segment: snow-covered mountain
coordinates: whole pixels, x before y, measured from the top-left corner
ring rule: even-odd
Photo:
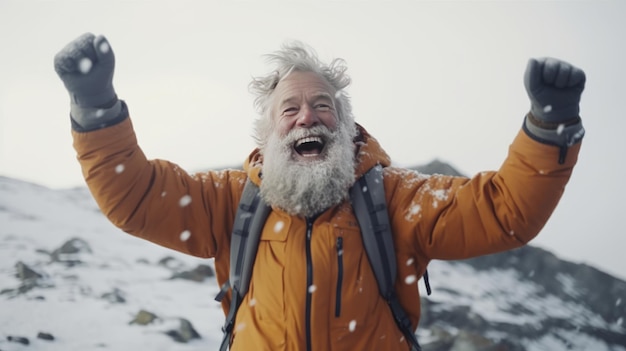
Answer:
[[[86,188],[56,190],[0,176],[0,351],[25,350],[162,350],[174,351],[217,350],[221,340],[222,308],[213,299],[219,289],[212,275],[213,262],[186,256],[125,234],[110,224],[98,210]],[[477,350],[605,350],[626,351],[626,283],[589,266],[566,262],[543,250],[530,246],[512,252],[456,262],[435,261],[429,267],[433,294],[422,299],[423,313],[418,335],[425,351],[444,350],[466,351]]]

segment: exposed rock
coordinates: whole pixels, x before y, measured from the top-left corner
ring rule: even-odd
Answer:
[[[129,322],[129,324],[147,325],[150,324],[159,318],[158,316],[148,311],[144,310],[140,310],[132,321]]]
[[[25,337],[17,336],[7,336],[7,340],[11,342],[19,343],[25,345],[29,345],[30,343],[29,339]]]
[[[509,279],[519,285],[520,296],[515,299],[508,299],[505,292],[515,293],[510,287],[493,283],[494,291],[484,290],[480,298],[487,300],[496,299],[498,312],[509,317],[497,321],[488,319],[491,312],[484,313],[469,301],[467,305],[436,302],[424,298],[420,328],[428,330],[440,326],[456,335],[452,344],[446,336],[432,336],[424,347],[425,351],[453,350],[462,346],[461,350],[494,350],[523,351],[528,340],[556,339],[565,348],[576,347],[571,340],[561,336],[571,334],[603,341],[608,345],[626,345],[626,333],[621,322],[626,313],[626,282],[586,265],[573,263],[560,259],[551,253],[536,247],[525,246],[508,252],[447,263],[465,270],[469,264],[479,276],[508,277],[502,284],[510,284]],[[477,296],[449,284],[445,275],[432,277],[430,282],[448,287],[436,288],[434,294],[442,294],[452,301],[466,301]],[[551,306],[556,300],[566,311],[579,310],[580,319],[560,315],[555,306],[545,310],[538,309],[537,305]],[[480,335],[491,342],[480,343],[470,335]],[[486,335],[501,335],[500,339],[494,340]],[[601,320],[612,327],[599,327]]]
[[[215,275],[214,270],[209,265],[200,264],[195,268],[188,271],[183,271],[172,275],[171,279],[185,279],[194,281],[199,282],[203,282],[207,278],[214,277]]]
[[[182,270],[185,266],[185,264],[180,260],[170,256],[167,256],[158,261],[158,265],[162,266],[168,269],[173,271],[177,271]]]
[[[145,258],[140,258],[135,261],[135,262],[139,264],[144,264],[146,265],[150,264],[149,260]]]
[[[83,263],[82,255],[86,254],[90,254],[93,252],[90,247],[88,243],[84,240],[79,238],[72,238],[53,251],[50,256],[53,262],[63,263],[68,266],[72,266],[77,265]]]
[[[15,275],[20,281],[20,285],[16,288],[5,288],[0,291],[0,295],[7,295],[10,297],[14,297],[25,293],[31,290],[36,287],[43,286],[49,286],[42,282],[46,275],[38,272],[23,262],[20,261],[15,264]]]
[[[169,336],[174,340],[181,343],[186,343],[194,339],[199,339],[201,338],[200,334],[196,331],[191,323],[187,320],[183,318],[180,318],[180,324],[178,329],[174,329],[166,331],[165,334]]]
[[[52,254],[51,252],[45,249],[36,249],[35,252],[49,256],[53,255]]]
[[[37,272],[33,269],[24,263],[20,261],[15,264],[15,267],[16,271],[15,276],[23,282],[26,281],[35,281],[44,277],[44,275]]]
[[[55,340],[54,336],[52,334],[43,332],[39,332],[37,336],[38,339],[46,340],[51,341]]]
[[[626,301],[626,281],[615,278],[599,270],[584,264],[578,264],[559,259],[553,254],[540,248],[527,245],[517,249],[502,253],[477,257],[459,262],[466,263],[479,270],[508,269],[516,271],[522,279],[536,284],[543,289],[544,296],[551,295],[565,301],[576,302],[584,301],[590,310],[600,314],[604,320],[610,323],[614,323],[621,317],[626,316],[626,303],[611,303],[617,301]]]
[[[449,164],[436,159],[425,165],[416,166],[410,168],[420,172],[424,174],[438,174],[445,175],[462,176],[462,174]]]
[[[110,292],[108,292],[101,295],[101,298],[106,300],[112,303],[125,303],[126,301],[124,292],[116,288],[115,288]]]

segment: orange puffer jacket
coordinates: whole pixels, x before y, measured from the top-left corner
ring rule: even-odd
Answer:
[[[289,215],[274,207],[262,233],[249,291],[237,314],[232,350],[377,350],[408,350],[409,346],[394,321],[388,305],[381,298],[363,246],[358,224],[348,201],[326,211],[313,221]],[[570,148],[564,164],[558,164],[559,148],[533,141],[521,130],[510,147],[508,156],[498,172],[483,172],[472,178],[420,174],[414,171],[390,167],[390,159],[373,137],[360,127],[362,141],[357,143],[357,177],[379,162],[384,166],[384,183],[397,254],[398,277],[396,287],[401,302],[416,328],[420,314],[420,302],[417,281],[431,259],[460,259],[512,249],[525,244],[538,234],[559,201],[576,161],[580,144]],[[252,153],[241,170],[211,171],[190,176],[175,164],[160,160],[147,160],[137,143],[129,117],[119,124],[87,133],[73,132],[75,148],[88,186],[104,214],[122,230],[160,245],[195,256],[214,258],[218,282],[222,284],[229,278],[230,235],[238,203],[247,178],[258,184],[261,160],[258,150]],[[223,311],[228,311],[230,300],[228,295],[223,302]]]

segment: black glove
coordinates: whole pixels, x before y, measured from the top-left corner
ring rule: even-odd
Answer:
[[[584,89],[586,79],[585,74],[582,70],[569,64],[569,63],[552,58],[543,58],[539,59],[529,59],[524,78],[525,87],[531,102],[531,114],[540,121],[545,123],[558,125],[560,123],[568,122],[579,118],[579,104],[581,95]]]
[[[54,58],[54,64],[55,70],[63,82],[71,97],[71,117],[83,130],[91,130],[109,125],[111,121],[119,118],[122,104],[117,97],[112,83],[115,64],[115,56],[106,38],[102,36],[97,37],[90,33],[85,33],[66,45]]]
[[[531,103],[531,108],[526,120],[525,129],[538,140],[563,147],[568,147],[582,139],[584,132],[579,114],[579,106],[581,95],[585,87],[586,77],[584,71],[566,62],[553,58],[544,58],[536,59],[530,58],[524,76],[524,84]]]

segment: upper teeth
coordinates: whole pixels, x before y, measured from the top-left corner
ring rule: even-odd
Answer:
[[[299,146],[305,143],[312,142],[317,142],[321,144],[322,142],[322,137],[312,136],[310,137],[306,137],[297,141],[296,146]]]

